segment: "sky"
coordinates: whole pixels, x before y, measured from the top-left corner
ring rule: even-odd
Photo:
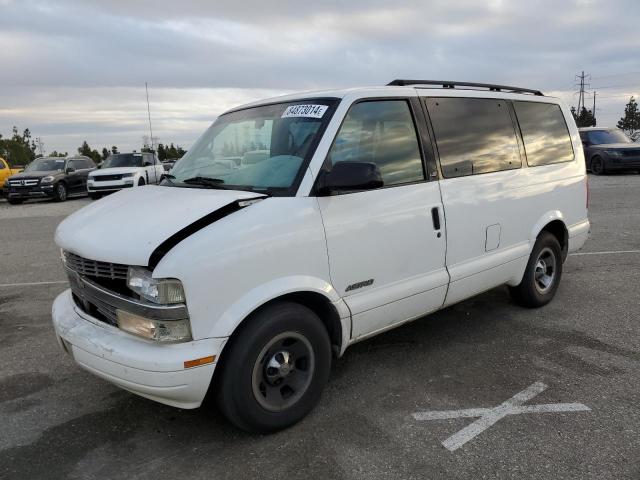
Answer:
[[[52,150],[74,152],[84,139],[96,149],[117,145],[121,151],[139,149],[149,131],[144,83],[148,81],[153,131],[159,141],[189,147],[220,113],[242,103],[296,91],[386,84],[394,78],[423,78],[498,83],[539,89],[576,106],[576,73],[589,73],[590,92],[597,91],[597,124],[614,127],[631,95],[640,96],[640,0],[394,0],[329,0],[319,1],[196,0],[166,1],[102,0],[64,1],[0,0],[0,133],[7,136],[15,124],[21,130],[28,127],[43,142],[45,153]],[[589,92],[586,102],[591,105],[594,97]]]

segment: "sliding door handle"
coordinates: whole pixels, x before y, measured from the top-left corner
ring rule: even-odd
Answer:
[[[439,231],[441,228],[440,216],[439,209],[438,207],[433,207],[431,210],[433,224],[434,230]]]

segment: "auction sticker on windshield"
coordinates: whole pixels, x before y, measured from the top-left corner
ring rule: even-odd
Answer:
[[[300,105],[292,105],[287,107],[281,117],[281,118],[296,117],[323,118],[322,117],[328,108],[327,105],[304,104]]]

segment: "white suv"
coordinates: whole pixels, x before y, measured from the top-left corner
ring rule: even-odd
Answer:
[[[89,174],[87,185],[87,189],[91,198],[96,199],[101,197],[103,193],[112,192],[127,188],[160,183],[165,171],[161,163],[153,153],[117,153],[109,156],[102,164],[99,169]]]
[[[71,285],[53,304],[53,323],[62,348],[87,370],[138,395],[181,408],[199,407],[208,391],[215,396],[223,413],[240,428],[264,432],[283,428],[303,418],[318,400],[329,375],[333,355],[341,356],[349,345],[505,283],[515,300],[526,307],[541,307],[555,296],[567,253],[581,248],[588,236],[587,183],[581,141],[570,112],[562,102],[533,90],[495,85],[418,81],[394,81],[389,86],[292,95],[241,106],[220,116],[158,186],[129,190],[77,211],[60,224],[56,234]],[[230,157],[249,160],[228,162]]]

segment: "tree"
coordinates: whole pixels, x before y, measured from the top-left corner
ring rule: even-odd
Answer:
[[[106,160],[110,153],[108,149],[106,147],[102,149],[102,160]]]
[[[617,127],[625,132],[630,137],[635,140],[640,136],[640,112],[638,109],[638,105],[634,97],[632,95],[625,107],[624,116],[617,122]]]
[[[68,152],[58,152],[54,150],[51,154],[47,155],[50,157],[66,157],[68,156]]]
[[[88,144],[87,141],[83,141],[83,144],[77,149],[79,154],[91,158],[96,164],[101,163],[102,158],[100,153],[96,150],[91,148]]]
[[[36,145],[31,139],[31,134],[29,129],[25,129],[20,135],[17,127],[13,125],[12,132],[12,137],[3,139],[0,134],[0,156],[9,161],[12,166],[25,166],[31,162],[36,156]]]
[[[576,124],[579,128],[583,127],[587,127],[596,126],[596,119],[591,110],[587,110],[584,106],[581,109],[579,114],[576,114],[576,110],[575,107],[570,108],[576,122]]]
[[[111,147],[111,153],[114,154],[114,155],[119,153],[117,146],[116,147],[115,145]]]

